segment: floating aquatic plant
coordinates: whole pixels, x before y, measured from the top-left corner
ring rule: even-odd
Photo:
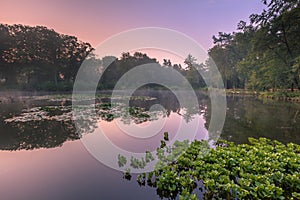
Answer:
[[[5,123],[18,122],[37,121],[48,120],[65,121],[76,120],[74,118],[73,111],[71,106],[45,106],[43,107],[36,107],[28,109],[24,109],[19,116],[15,116],[11,118],[5,119]],[[88,113],[95,109],[96,114],[102,119],[107,121],[111,121],[115,118],[123,117],[127,117],[125,107],[119,104],[103,103],[98,103],[100,104],[95,104],[83,106],[77,106],[76,109],[82,111],[81,116],[90,116]],[[158,116],[159,112],[152,112],[151,115],[147,113],[150,111],[145,111],[145,109],[137,107],[130,107],[126,110],[129,110],[129,116],[133,121],[138,123],[144,121],[156,119],[150,116]]]
[[[141,185],[147,180],[148,185],[157,188],[157,192],[159,196],[173,199],[179,195],[179,199],[197,199],[201,197],[196,195],[201,193],[203,199],[299,199],[300,195],[300,145],[292,143],[285,145],[277,141],[272,141],[268,139],[264,138],[257,139],[249,138],[249,144],[242,144],[236,145],[230,142],[224,141],[219,141],[215,148],[211,148],[206,141],[194,141],[189,146],[174,162],[167,162],[172,160],[166,154],[166,146],[157,149],[158,163],[154,171],[146,174],[141,174],[138,178],[137,182]],[[176,142],[176,147],[185,146],[189,143],[185,142]],[[177,151],[177,149],[172,147],[172,150]],[[172,152],[177,155],[180,152]]]
[[[126,165],[127,161],[126,157],[119,154],[118,157],[118,163],[119,167],[124,167],[122,166]]]

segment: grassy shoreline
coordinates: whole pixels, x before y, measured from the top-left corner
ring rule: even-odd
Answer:
[[[254,97],[262,99],[269,99],[281,101],[298,102],[300,102],[300,91],[297,90],[293,92],[287,90],[267,91],[257,91],[253,90],[237,89],[226,89],[226,95],[229,96],[237,96]],[[72,95],[72,91],[42,91],[10,90],[0,90],[0,101],[1,99],[14,98],[19,96],[38,95],[62,95],[66,94],[68,95]],[[106,93],[112,93],[113,90],[97,90],[96,92],[97,94]],[[207,93],[209,91],[205,88],[200,88],[202,89],[195,89],[195,91],[203,93]],[[168,89],[162,88],[151,88],[150,90],[159,91],[167,90]],[[147,89],[143,89],[145,90],[149,90],[149,89],[148,87]]]
[[[262,99],[269,99],[281,101],[300,102],[300,91],[294,91],[294,92],[287,90],[268,91],[256,91],[252,90],[236,89],[226,89],[226,95],[231,96],[249,96],[256,97]]]

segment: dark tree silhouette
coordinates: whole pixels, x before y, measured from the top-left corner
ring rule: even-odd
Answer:
[[[92,50],[91,44],[79,41],[76,37],[60,34],[51,29],[41,26],[32,27],[21,25],[10,25],[0,24],[0,77],[3,81],[2,86],[10,88],[43,89],[50,89],[52,88],[42,88],[47,85],[52,87],[53,89],[57,89],[59,82],[64,83],[69,83],[73,81],[80,65],[85,58]]]

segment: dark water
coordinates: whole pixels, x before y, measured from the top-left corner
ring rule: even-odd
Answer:
[[[84,146],[76,133],[74,123],[68,119],[70,108],[70,95],[40,96],[18,96],[2,94],[0,106],[0,199],[75,199],[159,199],[154,188],[146,187],[140,187],[135,181],[133,176],[132,181],[124,180],[120,171],[109,168],[94,158]],[[166,91],[144,91],[136,95],[148,96],[156,98],[137,98],[130,101],[130,105],[134,107],[142,107],[146,113],[153,104],[161,104],[165,109],[164,113],[157,112],[153,120],[134,116],[128,121],[119,116],[104,112],[107,108],[103,106],[103,112],[96,121],[95,131],[99,126],[104,129],[108,138],[116,145],[129,151],[138,152],[145,151],[145,147],[155,149],[158,145],[163,136],[163,132],[168,131],[172,139],[173,133],[177,131],[180,123],[188,131],[190,126],[197,122],[197,128],[196,139],[207,139],[207,128],[210,116],[210,103],[206,95],[198,93],[199,110],[189,107],[181,108],[173,93]],[[247,137],[265,137],[278,140],[285,143],[290,142],[300,143],[300,105],[292,103],[271,101],[267,102],[249,97],[227,97],[227,116],[221,137],[239,143],[247,142]],[[127,127],[136,124],[143,127],[161,120],[165,120],[164,126],[154,137],[138,140],[125,134],[116,126],[116,122],[123,122]],[[109,102],[109,98],[104,95],[98,98],[99,105]],[[89,132],[84,137],[93,136],[93,131]]]
[[[300,103],[283,102],[268,100],[259,100],[254,98],[244,97],[227,97],[227,110],[225,123],[221,137],[238,143],[246,143],[248,137],[264,137],[277,140],[285,143],[292,142],[300,144]]]

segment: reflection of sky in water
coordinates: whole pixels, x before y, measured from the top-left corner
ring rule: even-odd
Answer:
[[[104,166],[91,156],[78,138],[73,134],[59,121],[30,122],[13,126],[9,123],[4,123],[5,119],[12,118],[20,115],[22,109],[49,105],[49,101],[33,102],[24,99],[24,103],[13,102],[0,104],[0,194],[0,199],[39,199],[134,199],[158,199],[155,190],[148,187],[140,188],[133,177],[132,181],[128,182],[122,179],[122,173]],[[298,104],[278,102],[265,102],[248,98],[227,98],[228,107],[225,125],[221,137],[228,139],[237,143],[246,142],[248,137],[266,137],[284,142],[294,142],[299,144],[300,138],[299,132],[300,108]],[[159,145],[165,131],[169,132],[169,138],[173,139],[181,123],[184,134],[193,134],[192,127],[197,127],[196,139],[207,139],[207,131],[204,126],[205,120],[209,120],[209,105],[205,99],[199,101],[201,108],[201,115],[194,113],[192,107],[189,111],[192,117],[184,115],[183,111],[168,97],[164,106],[169,112],[169,116],[163,115],[157,115],[159,120],[165,120],[164,126],[158,133],[151,137],[142,139],[132,137],[125,133],[116,125],[117,121],[122,123],[122,118],[115,118],[112,122],[101,119],[97,121],[98,128],[92,133],[83,137],[93,137],[99,128],[103,129],[107,138],[114,144],[128,151],[139,152],[154,149]],[[36,149],[24,150],[10,151],[4,149],[15,150],[24,142]],[[151,126],[155,121],[147,121],[136,125],[142,128]],[[51,102],[51,105],[61,106],[61,102]],[[192,122],[199,122],[198,126]],[[137,134],[144,134],[143,130]]]
[[[139,188],[134,176],[130,182],[122,179],[122,173],[107,167],[92,157],[84,147],[80,140],[70,141],[66,141],[60,147],[60,139],[55,137],[63,130],[63,126],[54,130],[51,125],[57,125],[61,120],[54,120],[57,122],[51,121],[32,121],[22,124],[22,132],[17,133],[19,126],[11,127],[13,129],[1,134],[14,136],[14,141],[19,142],[32,140],[33,143],[46,142],[53,141],[54,142],[49,149],[35,147],[38,149],[11,151],[0,151],[0,189],[1,199],[71,199],[159,199],[154,189],[149,187]],[[207,131],[204,127],[204,120],[202,116],[198,115],[194,115],[192,120],[188,123],[183,119],[183,115],[170,111],[169,116],[163,115],[155,115],[156,119],[152,121],[147,121],[136,124],[138,127],[147,129],[160,120],[165,120],[163,125],[155,135],[148,138],[135,138],[121,131],[116,122],[123,123],[122,118],[116,118],[111,121],[106,121],[100,118],[97,123],[98,127],[94,132],[84,135],[84,137],[92,137],[100,127],[104,130],[106,137],[114,144],[126,150],[136,152],[145,152],[145,150],[155,150],[159,145],[163,137],[163,133],[167,131],[170,139],[174,138],[180,126],[188,133],[192,126],[197,128],[197,139],[205,139]],[[0,122],[0,126],[5,127],[10,127],[11,123],[5,123],[3,120],[20,116],[20,111],[24,108],[21,104],[18,109],[9,115],[11,109],[2,110],[5,116]],[[47,137],[39,137],[44,135],[44,129],[47,130]],[[124,123],[124,126],[132,126],[134,119],[129,125]],[[9,145],[9,141],[5,140],[3,145]],[[33,105],[28,107],[29,109],[39,105]],[[39,114],[38,110],[37,115],[33,115],[40,119]],[[42,124],[44,127],[37,127]],[[30,139],[30,135],[35,136]],[[61,132],[65,134],[68,132]]]
[[[168,116],[164,115],[156,115],[157,119],[152,121],[148,121],[136,124],[134,123],[122,123],[124,122],[123,118],[117,118],[111,121],[99,120],[95,129],[91,133],[85,134],[81,140],[89,152],[98,160],[108,166],[118,170],[123,170],[129,167],[133,173],[138,173],[148,171],[152,171],[156,161],[152,162],[141,170],[130,167],[128,163],[123,169],[118,166],[118,156],[120,155],[124,156],[129,160],[133,157],[140,159],[145,156],[145,151],[150,151],[154,155],[156,154],[156,150],[159,146],[164,137],[164,132],[170,133],[167,145],[171,146],[176,141],[182,141],[186,140],[193,141],[197,135],[197,139],[203,139],[207,138],[207,132],[204,126],[204,121],[201,115],[195,115],[188,123],[184,118],[185,111],[182,111],[182,114],[171,112]],[[135,135],[131,134],[136,131]],[[150,137],[146,134],[151,134]]]
[[[122,173],[106,167],[91,157],[79,140],[71,142],[66,142],[62,147],[58,148],[27,151],[24,150],[11,152],[5,151],[0,151],[0,189],[1,199],[5,200],[29,199],[33,200],[74,199],[150,199],[158,199],[154,190],[148,187],[140,189],[134,180],[129,182],[122,179]]]
[[[196,139],[200,140],[203,139],[207,139],[207,131],[204,126],[204,119],[199,115],[195,116],[193,120],[188,123],[182,119],[182,116],[176,113],[172,113],[167,117],[159,116],[158,120],[166,120],[162,127],[160,127],[159,132],[156,132],[154,136],[148,138],[144,138],[134,137],[125,133],[123,130],[121,130],[117,123],[118,122],[122,123],[120,119],[117,119],[110,122],[104,121],[98,122],[98,126],[101,127],[102,131],[109,140],[115,145],[127,151],[144,153],[147,150],[154,151],[160,144],[160,142],[163,138],[163,133],[168,131],[170,142],[175,136],[181,125],[181,130],[185,130],[183,134],[191,135],[195,132],[190,130],[197,130]],[[140,126],[141,130],[150,131],[149,126],[151,126],[151,123],[156,123],[156,121],[149,121],[136,125]],[[98,127],[94,133],[96,134],[100,134],[100,131]],[[180,137],[181,141],[188,138]],[[130,126],[129,124],[124,126]],[[142,131],[140,134],[144,134]]]

